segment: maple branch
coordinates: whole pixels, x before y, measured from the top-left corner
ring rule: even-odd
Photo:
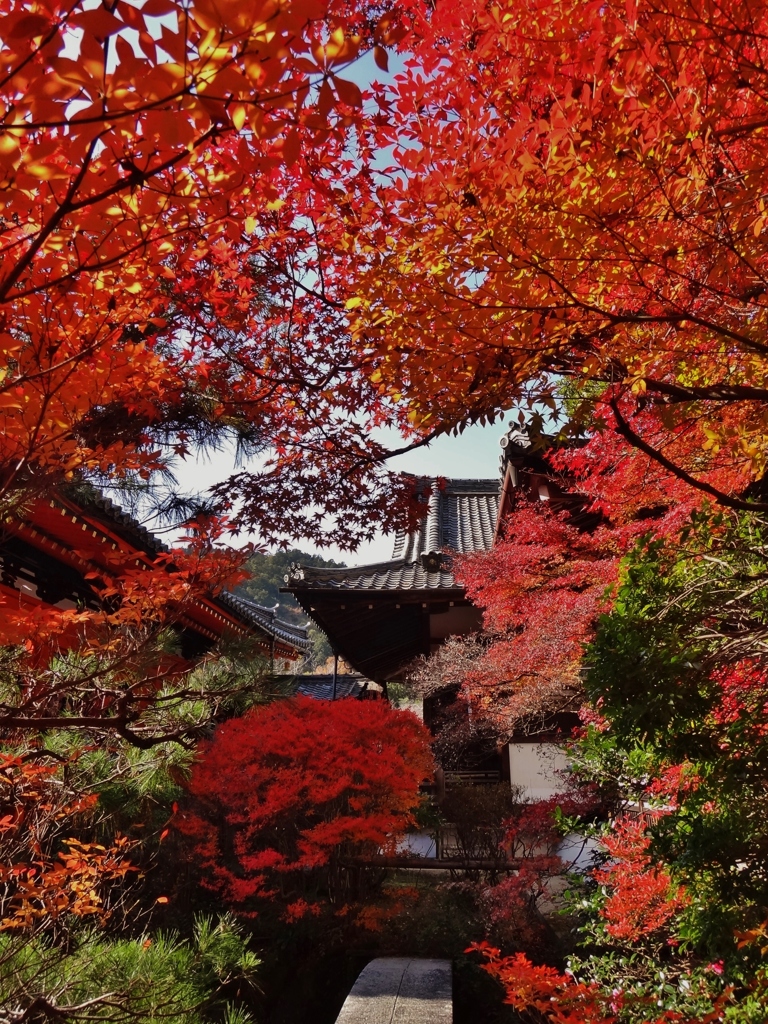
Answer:
[[[346,309],[345,304],[337,300],[330,299],[323,291],[317,291],[294,277],[291,272],[286,271],[286,277],[291,280],[292,284],[299,289],[305,294],[320,301],[332,309],[341,310]]]
[[[98,193],[75,202],[74,197],[85,176],[100,136],[96,136],[90,144],[81,168],[69,187],[65,198],[38,233],[27,251],[20,259],[6,279],[0,285],[0,302],[5,301],[10,290],[28,268],[46,240],[67,215],[97,204],[123,191],[127,188],[138,187],[189,157],[190,150],[186,148],[153,168],[143,171],[134,165],[128,174],[120,178],[110,186]],[[192,149],[197,149],[217,134],[218,128],[213,126],[197,140]]]
[[[362,467],[380,464],[390,459],[426,446],[444,431],[444,427],[437,427],[423,438],[406,446],[376,455],[358,457],[341,477],[342,482],[347,480]]]
[[[675,476],[692,487],[710,495],[719,504],[736,510],[768,512],[768,502],[752,502],[731,496],[708,483],[697,479],[669,459],[642,438],[632,429],[619,410],[617,400],[612,398],[609,403],[615,417],[617,432],[633,447],[641,451]]]
[[[692,310],[682,309],[678,312],[671,310],[656,314],[636,312],[616,312],[579,296],[556,271],[547,266],[550,261],[545,253],[534,253],[534,258],[527,260],[527,267],[534,273],[540,273],[569,300],[570,309],[597,315],[615,326],[638,324],[682,324],[686,321],[734,341],[748,349],[764,354],[768,349],[766,345],[724,325],[697,315]],[[648,253],[630,244],[628,239],[602,220],[600,226],[624,247],[630,262],[635,267],[638,259],[668,272],[668,268],[662,263],[650,260]],[[508,310],[545,313],[552,309],[569,309],[568,304],[548,306],[524,306],[518,304],[505,306]],[[487,308],[484,300],[471,301],[463,296],[463,300],[479,309]],[[440,290],[447,296],[457,300],[460,296],[454,291],[442,285]],[[496,255],[501,255],[491,232],[491,245]],[[732,243],[731,250],[742,262],[744,257]],[[715,292],[721,300],[725,300],[729,293]],[[705,236],[710,244],[718,241],[715,237]],[[663,296],[652,292],[656,300],[663,301]],[[754,267],[747,263],[748,268],[759,277]],[[690,283],[690,279],[684,275],[684,279]]]
[[[384,462],[390,459],[419,449],[430,444],[432,440],[444,433],[446,428],[441,426],[434,429],[423,438],[408,445],[393,450],[389,450],[384,454],[369,460],[370,462],[379,463]]]
[[[125,246],[121,251],[106,258],[100,257],[99,253],[104,244],[93,245],[93,251],[90,257],[82,261],[76,266],[65,274],[53,277],[42,283],[34,284],[27,288],[19,288],[13,294],[13,301],[32,295],[49,292],[53,289],[62,287],[74,281],[82,274],[93,274],[108,268],[121,265],[128,257],[146,249],[146,240],[142,238],[133,244]],[[184,231],[187,227],[178,227],[169,230],[158,236],[156,240],[173,239]],[[103,196],[100,195],[87,202],[99,202]]]
[[[768,118],[762,118],[749,123],[737,123],[726,128],[713,130],[713,136],[718,139],[733,136],[737,136],[746,135],[759,130],[768,126]]]
[[[26,56],[20,63],[12,67],[8,73],[0,80],[0,89],[4,89],[26,66],[34,61],[54,39],[59,29],[67,26],[68,19],[78,6],[78,0],[75,0],[70,9],[59,22],[54,22],[45,36],[41,37],[40,41]]]
[[[46,240],[61,222],[67,214],[76,208],[72,201],[86,175],[94,155],[96,147],[100,139],[100,133],[91,140],[79,171],[71,182],[63,201],[49,218],[47,223],[43,225],[28,249],[16,264],[12,271],[0,286],[0,301],[4,301],[10,290],[31,264],[35,256],[39,252]]]
[[[676,401],[684,402],[688,401],[709,400],[726,402],[743,401],[759,401],[768,402],[768,389],[745,385],[737,385],[719,384],[704,386],[687,386],[659,381],[648,378],[643,378],[647,391],[662,394]]]

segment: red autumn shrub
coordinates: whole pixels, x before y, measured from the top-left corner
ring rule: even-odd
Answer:
[[[352,700],[328,702],[298,697],[273,703],[220,725],[211,741],[202,745],[189,782],[190,805],[178,818],[179,828],[192,839],[195,856],[203,871],[203,884],[220,894],[226,902],[252,914],[259,900],[275,899],[286,905],[285,918],[290,921],[317,912],[326,899],[341,913],[364,898],[369,884],[358,860],[393,845],[411,823],[420,783],[434,771],[428,732],[415,716],[382,703]]]
[[[608,933],[616,939],[634,942],[661,929],[687,903],[684,889],[673,882],[668,870],[661,864],[653,864],[649,851],[651,840],[642,821],[634,821],[627,817],[617,819],[613,834],[603,838],[603,844],[612,858],[607,864],[593,873],[598,885],[604,886],[609,894],[602,911]]]

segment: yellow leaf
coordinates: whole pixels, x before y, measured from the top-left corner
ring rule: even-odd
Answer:
[[[238,104],[231,110],[231,119],[234,126],[237,131],[240,131],[246,122],[246,109],[242,104]]]
[[[343,28],[339,27],[334,30],[328,43],[325,48],[326,55],[331,59],[339,55],[344,48],[345,42],[345,34]]]
[[[56,177],[66,177],[67,175],[62,173],[54,166],[36,161],[31,162],[23,165],[23,169],[27,174],[44,181],[50,180]]]

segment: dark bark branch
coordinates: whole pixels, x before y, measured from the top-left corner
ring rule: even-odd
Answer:
[[[84,178],[99,136],[92,142],[81,169],[70,186],[65,197],[46,223],[34,237],[27,251],[18,261],[9,275],[0,285],[0,301],[5,301],[13,287],[29,266],[45,241],[67,215],[97,204],[128,189],[142,186],[165,171],[170,169],[189,156],[189,151],[185,149],[162,163],[145,171],[135,168],[111,185],[100,192],[77,201],[74,198]],[[214,127],[205,132],[195,143],[193,148],[198,149],[217,133],[218,128]]]
[[[84,179],[91,164],[100,136],[97,135],[90,143],[83,159],[82,166],[70,184],[65,197],[50,217],[33,238],[27,250],[16,263],[12,270],[0,285],[0,301],[4,301],[13,287],[30,265],[48,238],[61,222],[75,207],[74,198]]]
[[[745,385],[739,385],[717,384],[705,386],[686,386],[645,378],[644,379],[646,391],[661,394],[679,402],[694,401],[717,401],[724,402],[747,401],[757,401],[768,402],[768,389]]]
[[[383,462],[429,445],[432,441],[445,432],[443,427],[438,427],[429,432],[424,438],[402,447],[386,451],[386,453],[375,459],[370,460],[377,462]]]
[[[760,502],[752,502],[729,495],[708,483],[697,479],[668,458],[638,435],[629,425],[622,415],[615,399],[611,399],[610,405],[615,417],[617,431],[631,446],[641,451],[678,478],[692,487],[709,495],[719,504],[736,510],[768,512],[768,503]]]
[[[106,717],[26,716],[6,715],[0,717],[0,730],[22,730],[43,731],[53,729],[76,729],[87,728],[114,731],[129,743],[140,749],[149,749],[158,744],[174,741],[181,741],[203,728],[203,724],[193,725],[154,736],[142,736],[133,731],[126,722],[119,719]]]

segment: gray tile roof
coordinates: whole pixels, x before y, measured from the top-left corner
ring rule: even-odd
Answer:
[[[273,608],[267,608],[233,593],[225,590],[215,600],[232,610],[243,620],[253,627],[258,627],[270,635],[282,640],[301,650],[308,650],[311,646],[307,625],[299,626],[277,617],[277,605]]]
[[[115,502],[96,487],[79,481],[77,486],[63,487],[62,494],[85,512],[102,521],[114,529],[126,540],[141,550],[153,555],[169,551],[168,546]]]
[[[296,677],[295,693],[323,700],[332,700],[334,696],[334,683],[332,674],[319,674],[317,675],[301,675]],[[363,693],[368,682],[366,678],[358,674],[338,674],[336,678],[335,695],[336,699],[351,697],[359,698]]]
[[[493,543],[499,504],[499,480],[437,480],[430,481],[427,511],[419,528],[411,534],[400,533],[396,537],[392,560],[386,562],[336,569],[326,569],[294,564],[285,579],[287,589],[293,592],[309,590],[393,591],[410,590],[461,591],[451,571],[449,552],[465,553],[490,549]]]
[[[445,549],[461,553],[490,549],[493,542],[497,516],[500,485],[499,480],[436,480],[432,481],[429,493],[428,510],[419,530],[409,534],[399,533],[396,540],[392,558],[412,562],[418,561],[429,555],[436,555]]]
[[[287,589],[340,590],[375,591],[425,589],[441,590],[446,589],[456,589],[457,585],[450,569],[443,567],[433,571],[425,570],[420,563],[406,562],[401,559],[368,565],[338,569],[324,569],[296,564],[292,565],[290,572],[285,578]]]

